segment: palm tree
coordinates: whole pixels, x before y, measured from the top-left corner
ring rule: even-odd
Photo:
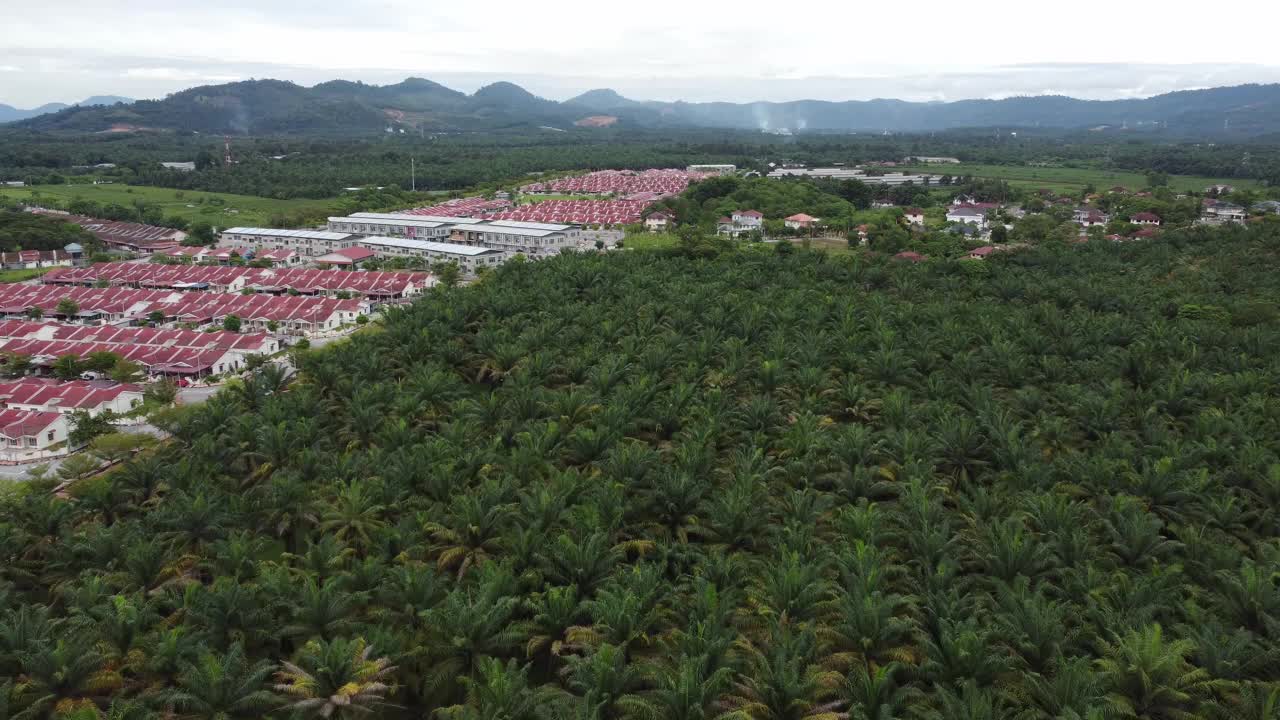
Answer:
[[[388,707],[386,696],[392,689],[391,680],[395,669],[387,658],[373,658],[373,647],[360,638],[350,640],[312,641],[300,650],[296,663],[284,662],[276,675],[275,690],[291,701],[285,707],[306,717],[349,718],[365,716],[376,710]]]
[[[616,707],[620,699],[638,689],[642,680],[638,667],[628,662],[625,651],[616,645],[605,643],[582,655],[568,655],[566,667],[561,672],[566,689],[578,700],[577,705],[583,708],[595,718],[616,717]]]
[[[258,718],[278,704],[278,698],[264,686],[274,669],[270,662],[262,661],[251,664],[247,659],[242,645],[235,643],[225,655],[206,653],[194,662],[184,662],[177,678],[178,687],[165,697],[183,717],[195,720],[227,720],[233,718]]]
[[[873,668],[865,665],[855,666],[843,680],[838,692],[842,704],[847,704],[848,709],[843,717],[862,718],[869,720],[902,720],[911,716],[912,709],[924,695],[917,687],[900,682],[908,667],[896,662],[890,662]]]
[[[709,720],[722,714],[721,696],[730,686],[733,674],[729,667],[709,668],[706,658],[692,658],[683,655],[670,663],[652,667],[649,672],[652,689],[645,692],[626,695],[617,701],[617,706],[626,717],[672,720]]]
[[[1165,641],[1162,626],[1155,624],[1130,631],[1110,642],[1102,643],[1103,656],[1097,663],[1110,691],[1108,697],[1123,716],[1167,718],[1173,720],[1198,718],[1205,691],[1214,684],[1205,671],[1190,665],[1186,659],[1194,647],[1189,640]]]
[[[318,529],[323,532],[330,532],[340,541],[367,548],[373,543],[372,535],[386,526],[386,522],[380,516],[387,509],[373,497],[367,485],[353,482],[342,487],[327,507],[321,511]]]
[[[822,670],[813,662],[816,658],[816,640],[811,632],[794,630],[784,622],[775,625],[763,649],[743,642],[742,649],[747,658],[747,668],[723,703],[731,711],[719,716],[724,720],[800,720],[807,718],[833,717],[832,706],[820,703],[843,680],[838,673]]]
[[[514,659],[505,663],[495,658],[487,658],[481,663],[477,678],[465,678],[463,682],[467,688],[467,704],[463,706],[454,706],[438,711],[439,716],[451,720],[536,720],[543,717],[541,704],[535,692],[528,685],[528,666],[519,667]]]

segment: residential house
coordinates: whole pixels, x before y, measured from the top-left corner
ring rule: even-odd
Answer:
[[[318,265],[343,269],[354,269],[365,261],[377,256],[377,251],[367,247],[352,247],[338,250],[316,258],[315,261]]]
[[[302,258],[300,254],[293,250],[287,249],[260,249],[253,252],[253,261],[258,262],[266,261],[272,268],[281,268],[296,267],[302,264]]]
[[[1160,226],[1162,222],[1161,218],[1156,214],[1148,212],[1140,212],[1130,217],[1130,223],[1135,225],[1144,226]]]
[[[979,209],[970,207],[958,207],[954,206],[948,210],[946,217],[947,222],[973,225],[980,229],[985,229],[987,224],[985,212]]]
[[[922,226],[925,224],[925,215],[923,210],[918,208],[908,208],[905,212],[903,217],[909,225]]]
[[[7,270],[37,269],[55,267],[70,267],[73,263],[72,255],[63,250],[48,250],[44,251],[32,250],[21,250],[23,251],[6,252],[0,253],[0,266]]]
[[[785,218],[784,223],[785,227],[797,230],[807,230],[814,226],[819,222],[818,218],[802,213]]]
[[[970,251],[966,257],[972,260],[984,260],[996,251],[996,247],[989,245],[976,248]]]
[[[66,443],[70,429],[66,416],[55,412],[37,412],[15,409],[2,409],[0,413],[0,458],[14,461],[33,457],[60,443]]]
[[[109,381],[88,381],[80,380],[64,382],[46,378],[29,377],[7,382],[0,382],[0,407],[39,412],[54,412],[68,415],[74,412],[83,411],[94,417],[108,410],[117,414],[125,414],[143,403],[143,389],[137,385],[116,383]]]
[[[1244,222],[1247,218],[1247,212],[1244,207],[1228,203],[1219,202],[1209,206],[1205,210],[1205,215],[1213,218],[1220,222],[1228,223],[1233,222]]]
[[[1257,202],[1253,207],[1254,210],[1258,212],[1276,214],[1280,214],[1280,201],[1272,200]]]
[[[733,237],[752,232],[759,232],[763,230],[763,214],[753,210],[735,211],[729,216],[720,219],[718,223],[718,234],[729,235]]]
[[[1098,210],[1092,209],[1087,209],[1083,213],[1078,209],[1075,214],[1075,222],[1083,228],[1088,228],[1096,226],[1105,226],[1109,221],[1109,217]]]
[[[644,223],[647,230],[651,232],[657,232],[665,230],[670,226],[672,220],[671,216],[664,212],[659,211],[651,214],[645,219]]]
[[[1225,184],[1216,184],[1206,188],[1205,192],[1210,194],[1221,195],[1233,193],[1235,190],[1234,186]]]
[[[209,259],[214,252],[213,249],[201,246],[179,246],[156,254],[168,257],[189,260],[194,263],[202,262]]]

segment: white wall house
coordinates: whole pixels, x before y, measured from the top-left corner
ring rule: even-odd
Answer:
[[[985,213],[977,209],[965,207],[954,207],[948,210],[946,217],[947,222],[968,224],[972,225],[984,230],[987,224]]]
[[[50,412],[37,412],[15,409],[2,409],[0,413],[0,458],[12,461],[33,457],[57,444],[67,442],[70,427],[66,415]]]

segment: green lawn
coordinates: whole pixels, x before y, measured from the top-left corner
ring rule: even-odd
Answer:
[[[104,185],[46,185],[22,188],[1,188],[0,195],[26,202],[62,205],[76,199],[93,200],[104,204],[113,203],[132,207],[136,199],[160,207],[166,216],[179,216],[191,221],[204,220],[218,227],[267,225],[272,214],[305,211],[312,211],[318,214],[327,209],[335,209],[339,201],[332,199],[307,199],[285,200],[231,194],[118,184]]]
[[[1066,168],[961,164],[957,165],[937,165],[904,169],[937,174],[962,175],[1005,180],[1015,186],[1034,189],[1045,188],[1057,191],[1076,191],[1091,183],[1100,191],[1119,185],[1132,190],[1146,188],[1147,182],[1144,173],[1083,168]],[[1206,187],[1216,184],[1228,184],[1244,189],[1252,189],[1258,186],[1256,180],[1230,179],[1175,175],[1169,177],[1169,188],[1180,191],[1203,191]]]
[[[42,276],[53,268],[42,268],[39,269],[0,270],[0,283],[15,283],[27,281]]]
[[[646,233],[634,233],[624,237],[624,248],[633,249],[658,249],[674,247],[680,241],[674,233]]]

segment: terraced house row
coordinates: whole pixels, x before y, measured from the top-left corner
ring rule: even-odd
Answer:
[[[333,295],[347,293],[379,301],[387,301],[412,297],[435,285],[436,281],[431,274],[423,272],[355,272],[351,271],[289,268],[285,269],[125,263],[99,263],[87,267],[57,269],[43,276],[40,281],[46,285],[67,285],[90,286],[104,282],[112,286],[190,291],[239,292],[247,289],[266,294],[298,293],[304,295]]]
[[[208,292],[190,292],[120,288],[90,288],[43,285],[0,285],[0,317],[15,319],[31,316],[33,307],[44,317],[60,316],[65,308],[64,299],[73,302],[76,311],[63,319],[89,324],[122,323],[139,323],[160,317],[165,322],[187,323],[197,326],[223,322],[228,315],[235,315],[242,323],[242,328],[251,331],[280,331],[306,335],[335,330],[370,312],[371,304],[365,300],[346,300],[327,297],[298,295],[277,296],[260,294],[248,295]]]

